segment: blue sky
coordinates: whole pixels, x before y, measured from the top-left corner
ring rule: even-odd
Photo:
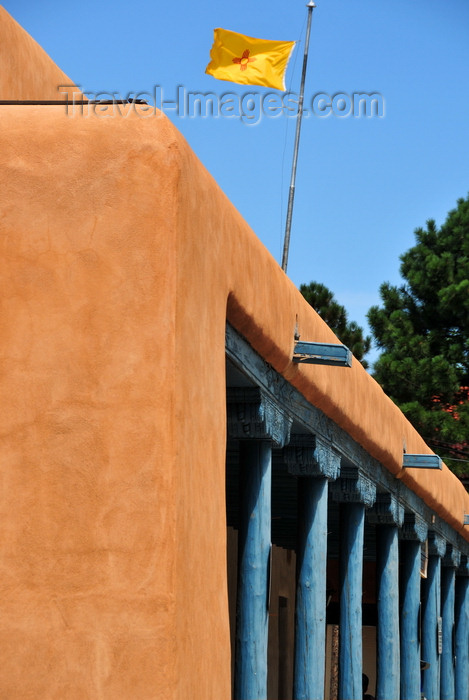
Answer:
[[[379,302],[379,286],[384,280],[399,284],[399,256],[414,244],[414,230],[433,217],[440,225],[459,199],[469,192],[469,87],[469,3],[465,0],[396,0],[387,3],[382,0],[315,0],[305,97],[307,109],[316,93],[378,93],[384,98],[384,117],[307,116],[302,125],[288,274],[295,284],[316,280],[329,286],[351,317],[366,328],[366,312],[371,305]],[[131,92],[152,92],[155,85],[161,86],[165,100],[174,101],[179,85],[189,92],[235,93],[240,96],[254,89],[260,96],[272,91],[219,81],[205,74],[215,26],[266,39],[300,40],[287,71],[287,88],[298,93],[307,17],[306,3],[250,0],[162,3],[148,0],[67,2],[56,0],[4,0],[3,5],[68,75],[88,93],[117,92],[124,96]],[[255,126],[235,117],[179,117],[168,109],[166,113],[184,135],[194,151],[275,258],[281,260],[295,126],[292,116],[262,117]]]

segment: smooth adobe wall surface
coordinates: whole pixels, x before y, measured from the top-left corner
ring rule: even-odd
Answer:
[[[179,165],[169,122],[159,121],[160,139],[145,121],[114,120],[111,127],[102,119],[67,118],[62,107],[1,107],[0,112],[0,298],[1,395],[0,436],[2,467],[0,554],[2,663],[0,667],[0,696],[5,698],[174,699],[177,650],[174,623],[176,596],[174,557],[185,536],[176,532],[178,477],[188,467],[175,461],[178,432],[175,421],[176,293],[176,220]]]
[[[39,45],[11,16],[4,8],[0,5],[0,100],[64,100],[68,96],[78,98],[79,92],[73,88],[73,81],[59,68]]]

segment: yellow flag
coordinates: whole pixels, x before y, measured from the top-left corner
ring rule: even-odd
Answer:
[[[214,30],[214,42],[210,53],[211,61],[204,72],[218,79],[244,84],[265,86],[280,90],[286,90],[284,79],[288,62],[296,42],[287,42],[264,40],[250,37],[237,33],[219,28]]]

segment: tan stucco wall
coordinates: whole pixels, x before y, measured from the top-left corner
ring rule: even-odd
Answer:
[[[89,139],[89,123],[67,120],[61,107],[1,108],[1,233],[1,419],[2,488],[0,506],[5,526],[1,529],[2,635],[3,663],[0,668],[0,696],[20,698],[171,698],[175,670],[174,633],[176,525],[179,468],[174,449],[178,432],[175,428],[176,254],[174,243],[178,167],[167,123],[162,123],[165,145],[158,145],[141,121],[130,127],[121,119],[111,128],[96,119]]]
[[[68,96],[78,99],[79,93],[73,86],[73,82],[54,62],[32,37],[18,24],[0,4],[0,100],[63,100]],[[59,86],[71,86],[68,89]]]
[[[192,153],[185,141],[165,117],[140,118],[131,110],[127,117],[67,116],[63,106],[19,107],[0,107],[0,399],[0,450],[2,457],[0,556],[2,595],[0,599],[1,635],[0,696],[16,698],[206,700],[230,697],[230,649],[226,582],[224,333],[226,316],[269,363],[395,474],[404,480],[461,533],[463,512],[469,512],[469,497],[451,472],[403,475],[400,469],[404,439],[409,452],[428,451],[419,436],[358,362],[348,371],[326,367],[297,367],[291,361],[296,323],[304,340],[334,340],[334,335],[307,304]]]

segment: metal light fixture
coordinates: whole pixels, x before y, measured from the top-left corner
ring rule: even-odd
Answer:
[[[403,454],[403,467],[406,468],[435,469],[442,469],[442,460],[437,454]]]
[[[298,341],[294,347],[293,362],[298,363],[326,365],[345,367],[352,367],[352,353],[345,345]]]

